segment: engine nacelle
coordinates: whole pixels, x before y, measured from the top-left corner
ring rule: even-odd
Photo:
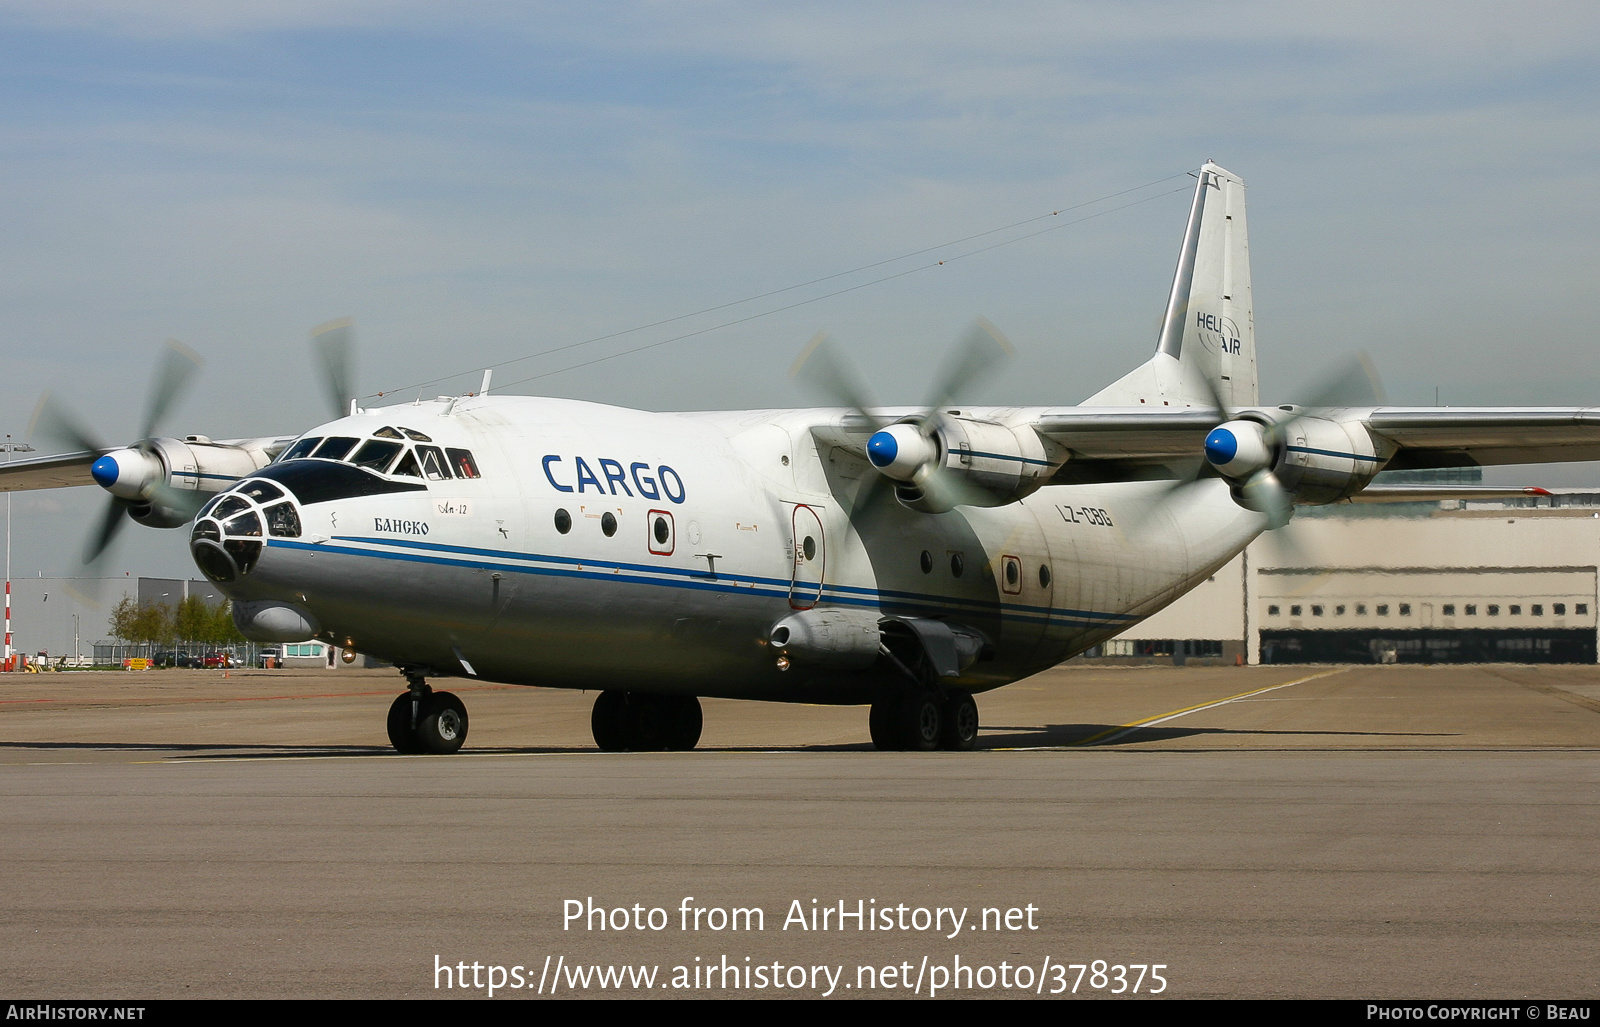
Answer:
[[[1047,482],[1065,460],[1066,452],[1048,443],[1030,426],[1009,427],[1001,423],[945,415],[931,436],[924,436],[919,425],[913,421],[898,422],[876,433],[868,442],[868,455],[875,468],[897,483],[896,495],[904,506],[927,513],[942,513],[958,505],[1002,506],[1026,497]],[[962,486],[958,492],[943,485],[950,481]]]
[[[1286,492],[1297,504],[1316,505],[1339,501],[1363,490],[1392,454],[1392,447],[1381,448],[1360,420],[1339,421],[1313,416],[1294,416],[1276,425],[1245,419],[1232,420],[1210,431],[1205,441],[1205,456],[1210,465],[1245,491],[1239,493],[1245,506],[1257,510],[1263,501],[1249,499],[1250,490]]]
[[[188,521],[206,498],[266,465],[270,458],[264,449],[215,443],[196,435],[188,439],[152,438],[133,446],[104,453],[91,466],[91,475],[96,483],[118,498],[128,501],[133,519],[150,527],[177,527]],[[154,503],[162,488],[195,495],[194,504],[173,502],[170,492]]]

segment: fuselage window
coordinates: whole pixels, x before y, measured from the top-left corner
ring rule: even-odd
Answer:
[[[290,460],[308,457],[321,441],[321,437],[299,439],[281,456],[279,460]]]
[[[323,442],[312,455],[319,458],[334,460],[341,460],[354,448],[358,440],[350,437],[330,437]]]
[[[558,532],[562,534],[566,534],[571,530],[572,524],[571,516],[568,511],[564,509],[557,509],[554,516],[554,524]]]
[[[393,427],[385,426],[373,432],[373,435],[378,438],[393,439],[404,439],[403,435]]]
[[[421,461],[421,465],[424,477],[430,480],[448,480],[451,476],[443,453],[439,448],[431,446],[417,446],[416,451]]]
[[[450,465],[454,470],[456,477],[462,478],[473,479],[481,477],[474,458],[469,450],[452,448],[447,450]]]
[[[927,574],[931,573],[933,566],[933,561],[929,551],[923,550],[920,555],[920,566],[923,573]]]
[[[617,530],[618,524],[616,517],[608,511],[602,515],[601,522],[601,527],[604,534],[608,537],[614,536]]]
[[[382,473],[394,459],[401,449],[401,445],[395,442],[378,440],[373,440],[364,444],[361,448],[350,460],[352,464]]]
[[[408,450],[397,463],[391,473],[395,475],[402,475],[414,477],[422,477],[421,471],[413,452]]]
[[[1045,565],[1041,565],[1039,571],[1039,579],[1041,587],[1046,588],[1050,587],[1051,575],[1049,567]]]
[[[400,430],[408,437],[414,441],[421,442],[432,442],[433,440],[428,436],[422,433],[409,428],[401,427]]]
[[[964,569],[964,562],[962,554],[956,553],[950,557],[950,566],[952,575],[957,578],[961,577]]]

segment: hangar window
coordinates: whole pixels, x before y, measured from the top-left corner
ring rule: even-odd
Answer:
[[[1520,605],[1511,605],[1509,608],[1509,615],[1521,615],[1522,609]]]
[[[1267,614],[1270,616],[1276,616],[1280,615],[1280,607],[1277,605],[1269,605],[1267,609]]]
[[[1335,616],[1343,616],[1346,612],[1346,608],[1343,604],[1335,606]]]
[[[1359,616],[1365,616],[1367,613],[1367,606],[1363,603],[1357,603],[1355,613]]]
[[[465,479],[475,479],[481,477],[473,454],[468,450],[451,448],[446,451],[449,457],[449,462],[457,477]]]
[[[1552,605],[1552,611],[1555,616],[1564,616],[1566,613],[1566,605],[1563,603],[1557,603]]]
[[[1486,609],[1486,614],[1489,616],[1498,616],[1500,612],[1500,607],[1495,604],[1489,604]]]
[[[1324,615],[1324,607],[1321,605],[1314,605],[1311,607],[1312,615],[1319,617]]]
[[[1376,608],[1376,616],[1387,616],[1389,612],[1389,608],[1387,604],[1379,604]]]
[[[1444,616],[1455,616],[1456,612],[1456,608],[1454,604],[1443,604],[1441,611]]]
[[[1543,616],[1543,608],[1542,604],[1533,604],[1530,611],[1532,616]]]
[[[1584,603],[1575,604],[1574,611],[1576,615],[1586,615],[1588,612],[1588,604]]]
[[[1411,616],[1411,604],[1401,603],[1398,610],[1400,616]]]
[[[1290,617],[1298,617],[1302,615],[1302,607],[1299,605],[1291,605],[1290,610]]]
[[[1465,615],[1470,616],[1475,616],[1477,613],[1477,606],[1474,604],[1467,604],[1464,608]]]

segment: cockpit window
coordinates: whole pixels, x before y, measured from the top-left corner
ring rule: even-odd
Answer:
[[[283,492],[275,486],[263,481],[253,480],[231,490],[240,494],[262,503],[282,497]]]
[[[451,476],[447,466],[444,454],[439,448],[432,446],[418,446],[416,451],[421,461],[421,465],[424,477],[430,480],[448,480]]]
[[[413,441],[422,442],[432,442],[431,437],[410,428],[400,427],[402,432]]]
[[[350,460],[354,465],[371,469],[383,473],[402,448],[400,443],[374,439],[364,444]]]
[[[421,472],[414,454],[409,449],[397,463],[390,473],[396,475],[401,475],[413,477],[422,477]]]
[[[296,442],[279,458],[284,461],[308,457],[321,441],[321,437],[302,438]]]
[[[393,439],[404,439],[403,435],[393,427],[385,426],[373,431],[373,435],[378,438]]]
[[[264,512],[267,519],[268,530],[271,535],[279,537],[299,537],[301,533],[301,522],[292,504],[286,502],[267,508]]]
[[[262,532],[260,520],[255,512],[251,511],[237,516],[225,523],[224,528],[229,535],[236,536],[260,536]]]
[[[450,464],[459,478],[472,479],[481,477],[474,458],[468,449],[447,449]]]
[[[313,455],[320,458],[335,460],[343,459],[355,446],[358,440],[350,437],[330,437],[315,451]]]
[[[247,509],[248,505],[244,500],[231,496],[218,504],[211,513],[219,519],[226,518]]]
[[[360,469],[344,463],[302,460],[287,464],[270,466],[257,472],[258,477],[268,478],[282,485],[298,499],[302,506],[343,499],[412,491],[427,491],[422,481],[404,482],[384,478],[367,470]]]

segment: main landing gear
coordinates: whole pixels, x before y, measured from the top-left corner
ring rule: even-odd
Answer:
[[[467,711],[461,700],[454,693],[433,691],[422,675],[407,672],[408,691],[397,697],[389,710],[387,721],[388,736],[396,751],[403,754],[449,754],[457,752],[463,745],[468,729]]]
[[[881,751],[930,751],[937,750],[968,751],[975,748],[979,725],[978,711],[973,697],[964,690],[950,689],[941,694],[933,689],[918,687],[887,694],[872,704],[869,720],[869,729],[874,746]]]
[[[591,724],[594,740],[601,751],[687,751],[696,747],[702,730],[702,712],[697,698],[693,696],[650,694],[607,689],[598,696],[593,707]]]

